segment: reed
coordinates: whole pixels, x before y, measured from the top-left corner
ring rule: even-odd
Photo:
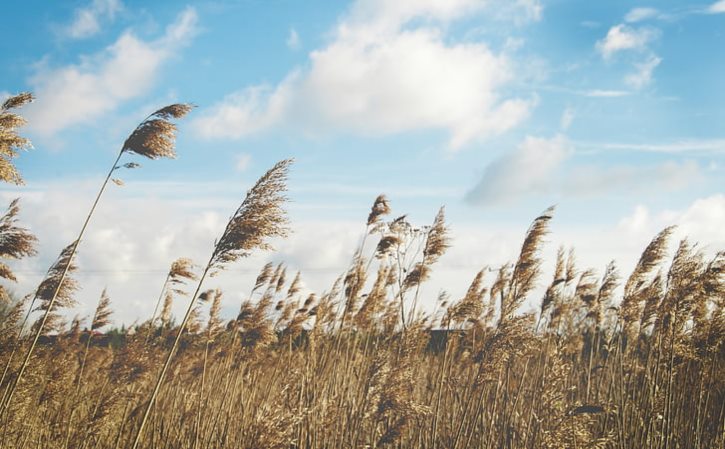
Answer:
[[[285,449],[368,448],[704,448],[725,447],[725,251],[709,254],[686,239],[670,249],[674,228],[663,229],[645,249],[630,275],[623,277],[614,261],[599,270],[580,266],[573,249],[559,248],[551,275],[544,273],[543,251],[555,211],[550,207],[531,222],[514,261],[472,273],[470,284],[432,295],[422,287],[452,243],[443,207],[428,226],[417,226],[404,215],[391,219],[392,205],[385,195],[378,196],[364,221],[364,231],[348,265],[326,292],[308,292],[303,285],[304,273],[294,272],[283,262],[265,264],[243,293],[203,288],[209,277],[259,250],[271,250],[273,241],[291,232],[285,209],[289,160],[281,161],[264,174],[248,192],[213,247],[206,265],[197,266],[184,257],[174,261],[166,275],[150,320],[125,333],[115,328],[100,336],[94,333],[111,325],[111,299],[104,290],[84,333],[81,318],[65,323],[75,304],[76,250],[106,185],[121,168],[136,168],[134,161],[119,165],[124,153],[155,159],[173,157],[174,120],[189,112],[188,105],[173,105],[149,115],[127,139],[100,190],[77,239],[66,247],[33,293],[17,301],[5,290],[0,291],[0,360],[5,365],[0,383],[3,413],[0,422],[0,448],[137,448],[141,447]],[[18,224],[19,203],[14,200],[0,221],[0,277],[13,281],[13,261],[34,255],[37,242],[31,232]],[[0,174],[6,182],[21,181],[11,162],[16,150],[30,146],[16,131],[24,121],[12,111],[33,98],[26,94],[4,102],[0,117]],[[184,296],[189,283],[195,282],[183,318],[175,325],[170,311],[174,296]],[[222,317],[222,298],[240,294],[239,313],[229,321]],[[421,306],[435,303],[435,312]]]

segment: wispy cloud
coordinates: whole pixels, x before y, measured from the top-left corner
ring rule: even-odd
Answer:
[[[645,86],[646,86],[651,82],[654,69],[661,63],[662,59],[654,55],[651,55],[643,61],[634,64],[635,68],[635,72],[631,73],[625,77],[625,82],[634,89],[640,89]]]
[[[573,148],[563,136],[557,136],[551,139],[541,138],[528,136],[514,151],[504,155],[487,166],[479,182],[466,196],[467,201],[476,205],[491,205],[517,200],[524,196],[537,191],[550,190],[552,175],[565,160],[572,154]]]
[[[238,172],[242,172],[246,171],[249,167],[251,163],[252,159],[251,155],[247,153],[243,153],[236,156],[235,161],[235,167]]]
[[[290,28],[288,36],[286,40],[286,46],[292,50],[296,50],[300,48],[301,44],[300,38],[297,32],[294,28]]]
[[[590,90],[582,92],[583,95],[589,97],[598,97],[609,98],[622,97],[627,96],[631,94],[631,92],[619,90],[609,90],[593,89],[595,90]]]
[[[565,195],[574,196],[598,195],[615,192],[630,192],[655,191],[659,189],[666,191],[682,190],[703,177],[702,169],[698,163],[690,160],[684,161],[669,161],[659,164],[639,166],[622,164],[610,167],[605,167],[590,165],[581,165],[568,169],[564,177],[559,179],[561,192]],[[558,180],[551,180],[555,185]]]
[[[101,29],[103,22],[109,22],[113,21],[117,13],[123,9],[123,3],[119,0],[93,0],[90,4],[75,11],[73,21],[62,29],[62,34],[67,37],[74,39],[81,39],[90,37],[98,33]]]
[[[625,76],[624,81],[627,85],[637,90],[649,85],[653,78],[654,69],[661,63],[662,59],[655,54],[650,48],[650,44],[660,36],[660,29],[648,27],[634,27],[624,24],[619,24],[610,28],[606,36],[595,44],[604,61],[611,61],[617,54],[625,52],[638,53],[640,59],[633,62],[634,72]],[[651,17],[659,12],[646,8],[640,8],[631,11],[624,19],[630,22],[637,22]]]
[[[691,152],[696,153],[714,153],[721,154],[725,153],[725,139],[706,139],[702,140],[696,139],[689,139],[662,143],[642,143],[608,142],[603,143],[591,142],[577,142],[578,146],[603,150],[638,151],[644,152],[667,153],[686,153]]]
[[[564,132],[570,127],[576,115],[575,110],[570,107],[566,107],[564,110],[560,119],[560,127]]]
[[[536,196],[567,197],[594,196],[619,192],[648,191],[670,191],[684,189],[703,177],[702,167],[693,160],[676,161],[672,160],[657,164],[619,164],[603,166],[578,162],[573,159],[577,145],[560,135],[550,139],[529,136],[514,150],[493,161],[486,167],[480,180],[466,195],[466,200],[473,205],[487,206],[513,202],[528,197]]]
[[[34,75],[28,80],[38,100],[26,107],[30,130],[47,137],[70,126],[97,120],[99,115],[112,111],[122,102],[138,96],[148,91],[153,84],[162,65],[196,34],[197,13],[193,8],[187,8],[167,27],[164,35],[157,40],[148,42],[140,39],[130,32],[124,32],[111,46],[96,54],[82,57],[80,63],[51,68],[44,60],[37,64]]]
[[[624,20],[629,23],[634,23],[650,19],[659,17],[660,13],[657,9],[649,7],[637,7],[629,11],[625,16]]]

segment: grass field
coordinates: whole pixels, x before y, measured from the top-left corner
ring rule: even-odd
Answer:
[[[431,225],[419,227],[392,215],[386,196],[377,197],[369,213],[366,233],[348,268],[328,291],[301,296],[298,276],[289,275],[283,265],[264,265],[233,320],[225,321],[219,315],[222,290],[204,290],[204,279],[256,251],[269,249],[269,238],[284,237],[290,229],[285,210],[286,179],[292,160],[279,162],[261,177],[232,216],[204,266],[179,258],[159,283],[162,289],[154,316],[109,343],[103,333],[109,326],[113,303],[104,292],[85,331],[78,321],[65,324],[77,285],[73,260],[95,209],[91,210],[76,240],[68,245],[36,290],[23,299],[12,299],[5,291],[0,326],[1,412],[0,439],[1,448],[402,448],[720,448],[725,446],[725,252],[707,255],[685,239],[669,250],[672,228],[663,229],[644,250],[633,273],[620,273],[613,262],[600,273],[577,266],[573,252],[559,251],[553,275],[542,273],[541,251],[554,212],[551,208],[535,218],[523,239],[517,260],[477,273],[463,298],[438,297],[433,311],[420,289],[449,245],[448,228],[442,208]],[[170,105],[149,116],[128,137],[101,188],[94,207],[117,170],[136,168],[120,159],[130,153],[153,159],[173,156],[174,123],[191,109],[186,105]],[[0,114],[0,172],[7,183],[21,181],[11,162],[16,150],[29,144],[15,132],[24,120],[14,111],[32,98],[28,95],[7,99]],[[0,222],[0,257],[17,260],[34,254],[37,240],[18,224],[19,204],[14,202]],[[174,320],[169,314],[173,300],[188,304],[187,314]],[[522,304],[538,304],[537,314],[522,314]],[[12,269],[2,264],[0,276],[13,281]]]

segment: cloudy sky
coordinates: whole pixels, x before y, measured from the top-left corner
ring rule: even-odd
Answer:
[[[0,40],[0,97],[31,90],[38,100],[21,111],[30,122],[23,131],[36,146],[16,161],[27,182],[24,187],[0,186],[3,203],[22,197],[22,220],[41,240],[39,256],[14,264],[20,282],[10,287],[21,295],[33,289],[61,248],[75,238],[97,189],[125,137],[147,113],[172,102],[192,102],[199,106],[180,125],[177,161],[141,161],[144,167],[124,174],[125,187],[112,186],[103,199],[79,252],[80,314],[88,314],[106,285],[121,323],[149,317],[170,262],[181,255],[206,261],[214,241],[251,183],[276,161],[291,156],[297,160],[289,183],[294,236],[277,244],[278,252],[243,261],[206,285],[224,287],[227,315],[236,308],[255,273],[266,260],[287,261],[291,270],[301,269],[307,287],[320,293],[345,269],[363,230],[369,207],[377,194],[387,193],[395,211],[422,225],[431,221],[439,207],[445,204],[454,240],[425,293],[432,298],[444,287],[456,298],[481,266],[495,266],[515,257],[527,225],[543,208],[558,205],[545,255],[551,258],[560,244],[575,246],[581,265],[603,268],[614,257],[626,274],[652,236],[670,223],[710,251],[725,248],[725,57],[725,1],[585,2],[570,0],[356,0],[351,2],[270,0],[173,1],[87,0],[60,2],[12,0],[3,4],[5,39]]]

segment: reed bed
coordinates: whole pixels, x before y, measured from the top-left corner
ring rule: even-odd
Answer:
[[[542,274],[541,252],[554,212],[551,208],[536,217],[523,238],[520,253],[512,263],[475,272],[464,296],[458,299],[441,292],[432,311],[424,284],[451,243],[443,208],[426,227],[412,224],[403,216],[392,219],[390,202],[383,194],[375,200],[349,267],[327,291],[303,295],[299,286],[304,274],[288,275],[285,265],[265,265],[239,307],[239,316],[227,321],[219,316],[221,296],[229,292],[202,289],[205,278],[256,251],[271,249],[268,238],[285,236],[290,228],[284,209],[287,171],[292,161],[282,161],[265,173],[247,195],[212,248],[205,267],[180,257],[171,267],[162,285],[153,316],[126,333],[93,334],[108,328],[114,302],[104,290],[86,330],[77,319],[65,325],[60,309],[73,307],[76,240],[63,252],[36,291],[25,299],[12,301],[4,290],[0,329],[2,413],[0,417],[0,448],[238,448],[261,449],[322,448],[725,448],[725,252],[707,255],[685,239],[671,249],[672,228],[663,229],[644,250],[634,271],[625,278],[612,262],[600,271],[578,267],[573,251],[559,250],[553,275]],[[32,255],[37,242],[27,230],[16,225],[19,204],[15,201],[0,222],[0,258],[15,259]],[[174,134],[167,119],[189,112],[184,109],[155,113],[133,132]],[[125,144],[119,156],[131,151],[151,158],[174,156],[169,139],[145,154],[155,137],[136,135],[147,146]],[[176,325],[169,312],[172,301],[186,301],[187,313]],[[537,313],[522,313],[523,305],[538,304]],[[3,278],[13,280],[11,270],[0,264]],[[162,131],[143,128],[152,119]]]

